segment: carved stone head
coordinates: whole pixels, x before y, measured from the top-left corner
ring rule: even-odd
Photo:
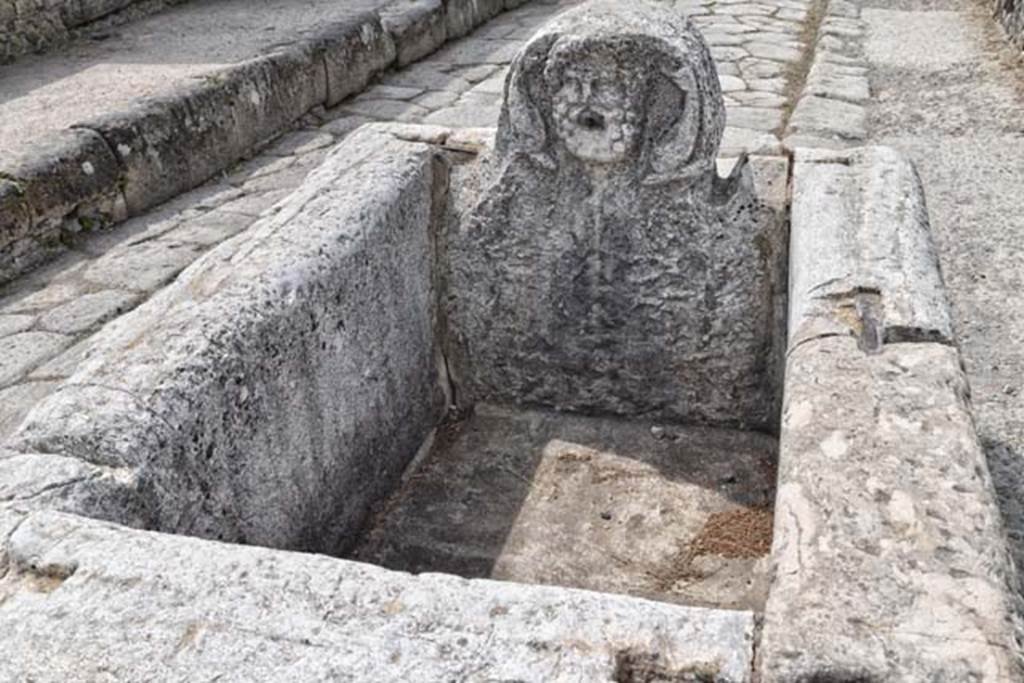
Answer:
[[[718,79],[710,53],[699,31],[679,13],[647,2],[619,3],[609,0],[596,0],[564,14],[535,36],[512,64],[497,139],[497,154],[507,159],[523,153],[548,168],[556,168],[566,154],[592,166],[616,165],[634,171],[646,185],[711,176],[724,127],[725,111]]]

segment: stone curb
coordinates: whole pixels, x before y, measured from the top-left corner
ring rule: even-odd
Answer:
[[[792,216],[790,335],[781,430],[770,591],[759,650],[760,669],[764,683],[804,680],[912,681],[1021,680],[1014,571],[984,454],[973,425],[967,381],[952,336],[948,306],[931,240],[921,184],[911,163],[887,147],[844,152],[796,151]]]
[[[855,146],[863,143],[867,136],[867,102],[870,97],[866,60],[863,55],[863,43],[866,27],[860,19],[860,7],[843,0],[831,0],[827,6],[815,39],[814,56],[803,89],[783,134],[783,145],[789,149],[800,147],[839,148]]]
[[[0,168],[0,285],[38,265],[58,249],[63,236],[96,224],[119,222],[198,185],[222,171],[317,106],[332,106],[363,89],[374,77],[392,66],[401,66],[422,57],[501,12],[525,4],[525,0],[396,0],[385,7],[328,27],[309,38],[211,74],[201,82],[184,86],[166,96],[142,100],[129,109],[83,122],[60,134],[60,140],[41,143],[28,159],[7,161]]]

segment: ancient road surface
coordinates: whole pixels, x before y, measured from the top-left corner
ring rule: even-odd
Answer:
[[[380,120],[474,127],[496,125],[506,66],[526,39],[549,17],[580,0],[535,2],[495,18],[464,39],[451,43],[421,62],[393,72],[359,96],[304,119],[294,132],[284,135],[259,154],[216,179],[110,231],[85,237],[61,258],[0,290],[0,442],[14,430],[31,406],[71,374],[89,347],[89,338],[107,321],[137,306],[213,245],[250,227],[260,215],[293,190],[322,161],[329,148],[363,122]],[[68,123],[75,107],[115,108],[133,96],[149,94],[167,79],[195,77],[214,66],[240,58],[271,42],[256,34],[297,36],[307,28],[323,0],[302,3],[303,11],[282,0],[262,4],[258,13],[236,0],[214,3],[190,3],[118,30],[118,37],[96,44],[78,42],[49,56],[27,59],[0,71],[0,144]],[[672,5],[694,17],[713,48],[729,110],[723,153],[734,157],[740,150],[775,151],[809,52],[815,14],[812,0],[777,0],[755,3],[732,0],[678,0]],[[162,39],[195,31],[188,45]],[[96,81],[75,81],[90,71],[104,75]],[[58,92],[82,99],[46,99]],[[372,0],[361,0],[346,7],[373,6]],[[112,90],[98,92],[95,83],[106,83]],[[10,88],[19,78],[25,80],[19,91]]]
[[[985,446],[1019,568],[1024,568],[1024,304],[1021,297],[1024,286],[1024,57],[1010,48],[991,16],[990,3],[973,0],[861,0],[862,18],[868,26],[866,48],[873,98],[870,110],[869,142],[893,145],[914,159],[923,177],[932,224],[953,309],[955,326],[971,383],[977,426]]]

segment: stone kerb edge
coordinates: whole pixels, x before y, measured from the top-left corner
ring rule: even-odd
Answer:
[[[866,104],[870,97],[867,62],[864,57],[863,46],[866,27],[860,16],[860,6],[846,0],[826,0],[824,12],[815,40],[812,60],[803,89],[787,122],[782,138],[785,148],[810,147],[831,148],[861,145],[867,136],[867,115]]]
[[[525,4],[525,0],[416,0],[396,0],[379,10],[325,28],[312,37],[211,74],[196,84],[185,85],[168,96],[144,100],[127,110],[84,121],[32,151],[33,158],[6,160],[0,170],[0,284],[10,281],[58,251],[63,235],[106,223],[115,223],[144,211],[215,176],[316,106],[332,106],[364,88],[375,76],[395,65],[401,66],[426,55],[501,12]],[[107,143],[107,151],[96,150],[97,136]]]
[[[790,322],[772,560],[773,575],[759,650],[759,669],[765,683],[833,677],[839,680],[1017,680],[1021,679],[1019,602],[1013,589],[1016,581],[987,465],[972,420],[968,385],[950,329],[948,306],[930,236],[922,186],[910,162],[886,147],[844,151],[796,150],[793,187]]]

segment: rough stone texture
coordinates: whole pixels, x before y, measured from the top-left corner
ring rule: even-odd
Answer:
[[[754,621],[750,612],[703,610],[583,591],[462,579],[441,575],[412,576],[342,560],[135,531],[59,513],[36,513],[0,527],[12,567],[0,582],[0,679],[71,682],[102,680],[134,681],[155,679],[244,681],[261,680],[332,681],[597,681],[715,680],[730,683],[750,682]],[[136,637],[145,623],[145,637]]]
[[[781,439],[772,580],[759,650],[760,670],[765,683],[801,680],[914,681],[1022,681],[1011,587],[1014,577],[984,455],[975,434],[957,350],[935,343],[885,345],[879,353],[867,354],[849,337],[825,337],[806,342],[789,353]]]
[[[444,400],[434,339],[431,224],[434,207],[434,156],[430,148],[366,129],[341,146],[296,194],[246,234],[215,249],[147,303],[103,329],[77,372],[29,415],[11,442],[18,451],[63,454],[103,466],[134,469],[147,504],[147,526],[169,531],[272,546],[336,552],[343,549],[362,522],[368,506],[390,488],[440,416]]]
[[[949,311],[929,224],[923,188],[913,164],[891,148],[872,147],[843,152],[813,152],[797,150],[795,161],[790,248],[789,346],[827,334],[852,334],[866,350],[876,350],[884,343],[903,341],[935,341],[950,344],[953,338]]]
[[[772,556],[772,580],[758,655],[761,675],[766,683],[812,680],[863,681],[1012,681],[1021,679],[1019,606],[1012,591],[1015,578],[989,472],[973,424],[967,382],[949,332],[949,316],[928,227],[921,186],[911,165],[889,149],[866,149],[843,153],[800,153],[796,156],[791,254],[792,298]]]
[[[993,4],[995,13],[1005,30],[1011,42],[1019,48],[1024,49],[1024,4],[1017,0],[994,0]]]
[[[57,251],[64,236],[95,226],[123,219],[125,215],[124,203],[118,185],[121,175],[118,162],[101,136],[90,130],[68,130],[59,132],[25,149],[6,154],[0,160],[0,282],[7,282]]]
[[[582,588],[699,606],[762,610],[767,591],[766,558],[770,542],[776,439],[768,435],[703,427],[668,427],[643,421],[573,416],[545,411],[528,411],[477,404],[471,417],[439,428],[431,453],[409,469],[400,489],[380,507],[381,513],[351,557],[401,571],[451,573],[467,577]]]
[[[718,178],[714,164],[724,125],[721,93],[708,50],[695,27],[676,13],[645,3],[627,9],[617,3],[593,2],[559,16],[529,42],[512,65],[494,151],[481,168],[455,176],[451,225],[446,240],[449,357],[460,399],[544,405],[561,409],[770,428],[775,419],[775,345],[781,332],[775,302],[784,274],[784,223],[759,193],[748,167],[741,163],[728,180]]]

